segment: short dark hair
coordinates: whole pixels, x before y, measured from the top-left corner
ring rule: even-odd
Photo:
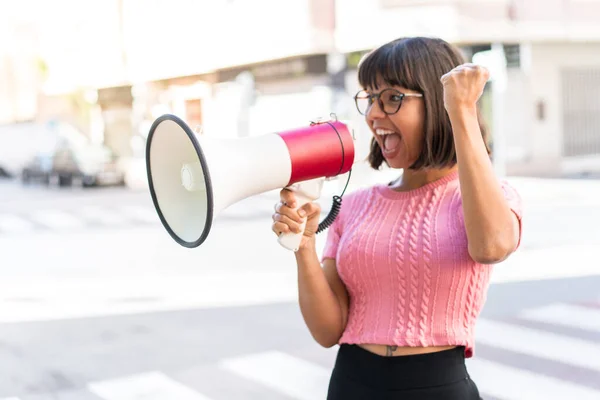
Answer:
[[[451,123],[444,106],[443,87],[440,78],[449,71],[466,62],[459,49],[439,38],[413,37],[396,39],[373,50],[362,59],[358,68],[358,79],[361,87],[378,89],[378,83],[382,81],[391,86],[399,86],[422,93],[425,109],[423,150],[418,158],[409,168],[413,169],[453,167],[457,162]],[[371,168],[379,169],[385,160],[380,147],[372,137],[368,159]],[[478,118],[483,138],[489,155],[491,155],[487,130],[478,107]]]

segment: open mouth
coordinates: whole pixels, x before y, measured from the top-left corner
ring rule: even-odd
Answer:
[[[399,146],[402,139],[401,135],[395,131],[390,130],[386,129],[376,129],[375,132],[378,137],[383,152],[386,154],[392,153],[397,150]]]

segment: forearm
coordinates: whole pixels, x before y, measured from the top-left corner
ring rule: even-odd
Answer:
[[[475,110],[457,112],[450,116],[453,129],[458,162],[459,175],[465,224],[469,246],[469,254],[478,261],[486,263],[493,263],[501,261],[509,255],[516,247],[515,218],[506,201],[483,142]]]
[[[301,249],[295,253],[298,266],[299,305],[305,322],[315,340],[324,347],[330,347],[336,344],[343,331],[343,322],[342,309],[338,300],[328,281],[319,261],[314,244],[307,248]]]

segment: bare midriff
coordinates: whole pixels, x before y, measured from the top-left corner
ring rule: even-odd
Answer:
[[[358,346],[370,352],[383,356],[401,356],[410,355],[431,353],[448,350],[457,347],[453,345],[443,346],[421,347],[412,347],[390,346],[375,344],[359,344]]]

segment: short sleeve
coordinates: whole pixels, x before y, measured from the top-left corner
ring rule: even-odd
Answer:
[[[362,207],[362,201],[372,188],[365,188],[356,190],[346,194],[343,198],[342,204],[336,217],[333,222],[323,234],[327,233],[323,248],[321,258],[321,263],[325,258],[337,259],[339,246],[345,246],[345,235],[350,224],[353,224],[354,216],[361,213]]]
[[[521,197],[517,190],[505,180],[501,182],[501,187],[505,198],[511,211],[516,215],[519,225],[519,237],[517,247],[518,248],[520,247],[522,236],[522,226],[523,206],[523,202]]]
[[[356,197],[361,196],[363,192],[361,190],[349,193],[344,197],[337,216],[329,227],[326,232],[326,237],[321,258],[321,262],[326,258],[337,259],[338,248],[342,239],[342,233],[345,231],[346,221],[349,221],[351,211],[355,213],[358,211],[353,207],[356,203]]]

